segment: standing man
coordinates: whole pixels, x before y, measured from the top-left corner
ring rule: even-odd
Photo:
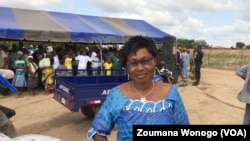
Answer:
[[[189,70],[190,73],[191,79],[195,80],[195,62],[196,52],[197,48],[195,47],[193,50],[193,52],[190,57],[190,63],[189,67],[190,65]]]
[[[195,75],[196,81],[191,85],[195,86],[199,85],[201,74],[200,70],[201,68],[203,56],[202,47],[203,46],[199,45],[198,44],[197,51],[195,59]]]
[[[183,61],[182,63],[182,51],[181,53],[182,48],[180,47],[178,47],[176,53],[176,58],[177,66],[178,76],[181,75],[182,65]]]
[[[183,61],[182,68],[182,74],[181,75],[183,79],[186,79],[187,77],[188,68],[189,64],[189,56],[188,49],[184,48],[183,50],[182,61]]]

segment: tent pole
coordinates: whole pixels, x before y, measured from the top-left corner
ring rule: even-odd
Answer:
[[[103,62],[102,49],[102,43],[99,43],[100,49],[100,60],[101,58],[100,62],[101,60],[100,64],[101,70],[101,75],[105,75],[103,73],[103,67],[102,62]]]

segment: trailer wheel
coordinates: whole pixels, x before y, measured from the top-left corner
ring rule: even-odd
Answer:
[[[94,117],[100,108],[101,105],[85,105],[87,106],[82,106],[81,109],[82,114],[88,118],[94,118]]]

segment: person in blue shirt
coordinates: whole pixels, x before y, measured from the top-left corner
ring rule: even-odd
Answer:
[[[151,38],[140,36],[134,36],[127,41],[124,46],[121,53],[121,66],[125,68],[131,80],[131,81],[121,84],[111,89],[100,109],[93,120],[92,125],[87,134],[88,139],[93,138],[94,141],[107,141],[107,137],[115,126],[117,127],[117,141],[133,141],[133,125],[189,125],[189,119],[177,87],[174,85],[160,81],[156,81],[152,80],[155,70],[157,60],[156,59],[158,52],[154,42]]]
[[[183,51],[182,59],[183,63],[182,68],[182,75],[181,73],[182,77],[183,78],[187,78],[187,74],[189,65],[189,56],[188,49],[184,48]]]

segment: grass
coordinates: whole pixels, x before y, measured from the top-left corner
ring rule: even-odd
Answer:
[[[223,69],[234,70],[246,64],[250,63],[250,55],[232,54],[225,53],[213,54],[205,54],[204,52],[203,62],[203,66],[213,68],[219,69]]]

